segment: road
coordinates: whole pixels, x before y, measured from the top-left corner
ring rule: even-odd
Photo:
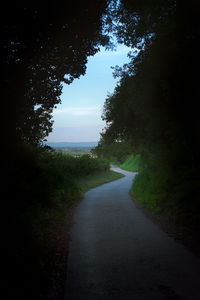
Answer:
[[[84,198],[77,208],[74,215],[74,222],[70,232],[71,236],[69,251],[66,289],[65,296],[65,300],[116,300],[120,299],[127,300],[133,300],[150,299],[154,300],[167,299],[200,299],[200,260],[172,238],[170,237],[148,218],[144,214],[141,210],[135,206],[129,194],[132,182],[136,174],[115,168],[115,171],[125,174],[125,177],[93,189],[86,193]]]

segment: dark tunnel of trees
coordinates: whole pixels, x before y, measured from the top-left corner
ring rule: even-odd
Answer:
[[[47,207],[56,208],[52,198],[64,197],[71,201],[78,196],[78,189],[73,180],[74,170],[70,162],[64,162],[62,157],[44,148],[41,144],[52,130],[52,109],[59,103],[63,84],[69,84],[86,73],[87,56],[95,55],[102,45],[110,50],[114,47],[112,36],[116,37],[117,41],[130,47],[129,62],[122,67],[115,66],[114,76],[118,77],[118,82],[113,94],[109,95],[105,101],[102,117],[107,123],[98,146],[93,150],[99,157],[111,160],[114,156],[121,164],[129,154],[140,155],[140,171],[132,188],[138,200],[156,212],[165,214],[172,220],[190,228],[198,235],[200,230],[200,203],[199,199],[200,181],[200,159],[199,76],[200,30],[199,21],[200,9],[197,1],[175,0],[87,0],[85,1],[65,1],[62,5],[52,2],[46,3],[8,4],[1,7],[1,79],[3,135],[2,140],[3,159],[2,222],[5,256],[11,267],[6,264],[8,275],[5,287],[9,291],[11,268],[15,270],[12,276],[17,277],[19,268],[21,273],[13,289],[15,296],[23,291],[25,295],[34,289],[33,299],[39,299],[43,292],[44,278],[49,271],[45,267],[46,261],[40,259],[46,255],[40,231],[47,219]],[[24,283],[25,288],[17,292],[17,288],[26,276]],[[64,176],[57,166],[63,167]],[[98,169],[105,167],[98,162]],[[90,166],[90,173],[97,167]],[[76,162],[78,167],[85,162]]]

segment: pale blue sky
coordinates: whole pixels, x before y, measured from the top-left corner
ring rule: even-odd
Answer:
[[[102,48],[95,56],[88,58],[86,74],[77,79],[70,85],[64,85],[63,89],[63,93],[61,97],[62,101],[53,112],[53,121],[54,119],[53,131],[47,138],[47,142],[77,142],[98,141],[100,137],[100,133],[105,126],[105,122],[101,118],[103,105],[108,93],[112,93],[118,80],[113,78],[111,66],[117,65],[121,66],[128,61],[127,53],[131,50],[123,45],[119,45],[116,51],[106,51]]]

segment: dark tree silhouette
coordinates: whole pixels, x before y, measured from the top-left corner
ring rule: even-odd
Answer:
[[[109,1],[105,0],[93,1],[87,0],[80,2],[65,1],[62,5],[58,5],[52,2],[47,5],[44,3],[23,4],[5,5],[2,10],[1,29],[1,66],[4,101],[7,105],[6,113],[7,117],[7,125],[9,125],[9,138],[21,139],[31,143],[37,143],[43,140],[52,129],[52,111],[56,104],[60,103],[60,97],[62,89],[62,83],[70,84],[74,78],[78,78],[85,73],[86,69],[87,57],[95,54],[99,49],[100,45],[108,45],[109,41],[108,37],[102,33],[103,17]]]
[[[45,280],[51,277],[51,273],[45,276],[41,271],[40,255],[44,255],[44,250],[33,233],[34,222],[41,213],[40,209],[48,210],[51,206],[49,197],[44,209],[44,185],[49,183],[49,178],[52,178],[51,188],[56,185],[56,180],[61,183],[58,167],[51,168],[52,161],[47,162],[47,168],[43,172],[43,167],[46,162],[45,151],[38,148],[31,148],[31,145],[38,145],[49,133],[52,129],[52,110],[59,103],[63,83],[70,84],[74,79],[84,75],[86,69],[87,57],[96,53],[101,45],[109,47],[109,39],[102,27],[105,21],[105,12],[110,1],[105,0],[65,1],[61,3],[41,1],[38,3],[31,1],[24,3],[8,3],[1,6],[1,75],[1,94],[3,115],[4,151],[2,155],[5,169],[2,170],[4,187],[2,193],[6,196],[1,203],[1,208],[4,213],[1,217],[3,232],[3,253],[6,263],[3,271],[5,293],[14,297],[33,299],[44,299],[40,292],[45,290]],[[10,281],[11,272],[15,280],[11,288]],[[44,158],[44,165],[40,166],[40,157]],[[66,185],[72,186],[72,194],[74,186],[66,181]],[[39,188],[38,196],[34,193]],[[9,267],[10,263],[12,271]]]
[[[108,136],[111,142],[127,139],[131,141],[135,151],[142,154],[143,170],[139,176],[136,187],[138,199],[143,199],[152,208],[158,208],[165,211],[170,215],[196,230],[200,230],[200,206],[198,201],[200,184],[199,170],[200,166],[200,148],[199,89],[199,78],[198,74],[199,66],[200,28],[198,22],[200,7],[196,1],[176,1],[172,0],[162,1],[138,1],[122,0],[117,9],[112,11],[112,15],[115,22],[115,31],[119,41],[133,48],[133,52],[129,54],[130,63],[121,68],[117,67],[114,74],[120,78],[114,93],[106,99],[104,107],[103,117],[107,122],[107,128],[103,135],[97,150],[106,153],[106,145],[109,149]],[[134,56],[134,47],[138,48],[139,52],[138,56]]]

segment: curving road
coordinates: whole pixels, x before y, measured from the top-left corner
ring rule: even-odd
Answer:
[[[65,299],[74,300],[116,300],[120,299],[125,300],[138,300],[142,299],[146,300],[150,299],[155,300],[166,299],[200,299],[200,260],[164,232],[149,219],[146,217],[140,209],[136,208],[129,194],[132,182],[136,174],[115,168],[113,169],[126,175],[124,177],[115,181],[93,189],[86,193],[84,199],[77,208],[74,215],[74,223],[71,230],[71,239],[69,251],[66,290],[65,295]]]

